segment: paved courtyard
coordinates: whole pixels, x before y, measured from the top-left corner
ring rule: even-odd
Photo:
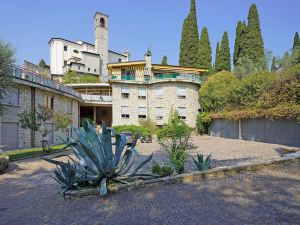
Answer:
[[[11,164],[11,171],[6,174],[0,175],[0,224],[10,224],[14,225],[23,224],[33,225],[38,224],[151,224],[299,224],[300,218],[300,164],[296,163],[273,167],[251,173],[243,173],[230,177],[209,180],[201,183],[165,185],[155,188],[149,188],[114,194],[102,198],[95,196],[65,202],[58,194],[59,186],[48,176],[53,166],[38,158],[16,162]],[[214,158],[222,162],[234,162],[234,158],[244,159],[259,157],[279,157],[276,148],[281,146],[260,143],[240,141],[206,137],[195,137],[193,141],[201,143],[200,150],[206,154],[214,149]],[[140,144],[141,154],[146,154],[149,149],[156,150],[156,143],[152,144]],[[251,153],[242,152],[252,149]]]

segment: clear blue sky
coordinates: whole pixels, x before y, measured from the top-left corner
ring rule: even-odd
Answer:
[[[59,37],[75,41],[82,40],[94,43],[93,18],[96,11],[104,12],[109,15],[109,50],[120,51],[125,48],[129,48],[133,60],[141,59],[149,46],[153,55],[153,61],[159,64],[164,53],[168,56],[169,64],[178,64],[178,59],[182,24],[189,11],[190,0],[53,0],[49,1],[31,0],[1,0],[0,27],[0,38],[12,43],[17,51],[17,60],[20,65],[24,59],[37,63],[43,57],[49,64],[49,49],[48,42],[51,37]],[[233,52],[236,25],[237,21],[246,19],[250,5],[255,2],[259,10],[262,32],[266,48],[273,51],[273,55],[281,55],[292,47],[294,34],[296,31],[300,32],[299,14],[300,0],[197,0],[197,10],[199,34],[203,26],[208,27],[211,44],[214,52],[217,41],[221,40],[224,30],[228,31],[231,51]]]

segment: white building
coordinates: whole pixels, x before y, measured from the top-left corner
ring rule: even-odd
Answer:
[[[67,71],[72,70],[82,73],[85,73],[94,75],[101,76],[107,80],[108,76],[107,63],[123,62],[127,62],[129,59],[129,55],[128,51],[123,53],[119,53],[109,50],[108,49],[108,16],[102,13],[96,12],[94,19],[95,45],[83,41],[79,41],[75,42],[61,38],[53,38],[49,41],[50,49],[50,64],[51,72],[52,76],[61,80],[62,77]]]

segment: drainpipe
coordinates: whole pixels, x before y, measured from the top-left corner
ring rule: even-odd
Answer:
[[[242,124],[241,119],[239,119],[238,124],[239,122],[238,126],[239,124],[239,139],[242,140],[242,129],[241,122]]]
[[[31,87],[31,110],[35,112],[36,108],[35,110],[35,87]],[[31,147],[35,147],[35,131],[33,130],[31,130]]]

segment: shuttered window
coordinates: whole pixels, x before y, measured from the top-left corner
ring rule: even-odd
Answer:
[[[126,99],[130,98],[129,97],[130,92],[128,87],[122,87],[121,90],[121,97]]]
[[[123,118],[127,118],[128,119],[130,117],[129,112],[129,107],[127,106],[122,106],[121,109],[121,117]]]
[[[186,111],[186,107],[178,107],[177,109],[179,116],[180,119],[184,119],[185,121],[187,113]]]
[[[185,99],[186,97],[186,87],[184,86],[178,86],[177,88],[177,92],[178,98]]]
[[[141,99],[146,99],[146,88],[139,88],[138,91],[138,98]]]
[[[138,118],[147,118],[147,111],[146,107],[139,107],[138,110]]]
[[[161,87],[157,87],[156,90],[156,98],[158,99],[162,99],[163,97],[163,88]]]
[[[19,106],[19,90],[17,89],[9,89],[11,90],[7,91],[3,97],[4,97],[2,101],[2,104],[6,105]]]
[[[156,107],[156,120],[162,120],[163,118],[163,108],[161,107]]]

